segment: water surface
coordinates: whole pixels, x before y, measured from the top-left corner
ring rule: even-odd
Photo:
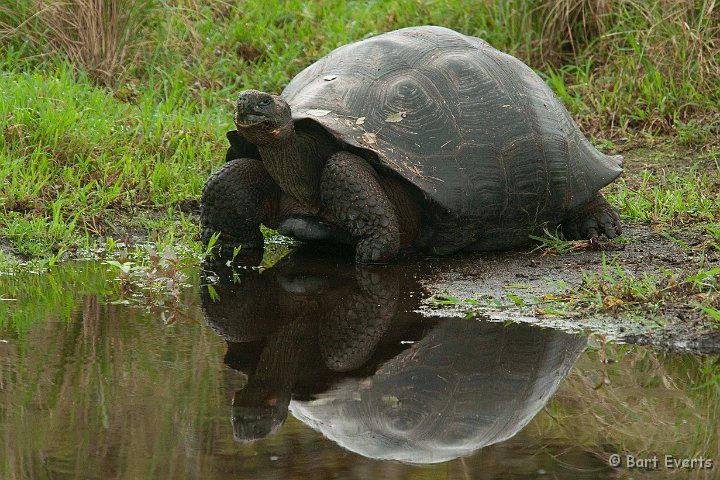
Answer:
[[[720,448],[718,430],[719,384],[716,358],[670,354],[643,348],[603,344],[602,339],[522,324],[489,322],[479,319],[424,317],[414,312],[427,295],[422,286],[430,273],[419,259],[384,268],[356,268],[346,257],[298,250],[268,269],[238,268],[233,273],[217,268],[193,272],[178,298],[146,302],[141,290],[119,288],[115,269],[98,263],[69,264],[41,276],[3,277],[0,308],[0,479],[87,478],[418,478],[719,478]],[[663,467],[663,456],[714,459],[714,469]],[[627,458],[660,458],[658,469],[627,469]],[[610,467],[609,457],[621,453],[621,466]]]

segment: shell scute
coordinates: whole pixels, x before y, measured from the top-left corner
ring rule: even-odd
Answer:
[[[380,165],[397,173],[413,184],[454,216],[483,219],[499,218],[512,214],[526,222],[549,221],[588,200],[601,188],[616,178],[621,172],[621,158],[604,156],[588,142],[561,103],[538,75],[516,58],[495,50],[484,41],[440,27],[412,27],[384,34],[338,48],[296,76],[282,94],[291,106],[296,121],[310,119],[322,125],[345,144],[373,151]],[[308,115],[307,110],[330,110],[330,114],[320,117]]]

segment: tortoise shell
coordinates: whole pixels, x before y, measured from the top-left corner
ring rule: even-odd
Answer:
[[[437,463],[472,454],[479,449],[511,438],[531,421],[550,399],[584,350],[587,341],[585,337],[519,323],[507,327],[501,324],[455,319],[444,320],[411,346],[383,364],[368,378],[347,377],[311,400],[296,399],[289,403],[293,416],[347,449],[370,458],[417,463]]]
[[[571,209],[587,201],[598,191],[621,174],[622,157],[603,155],[588,142],[559,100],[536,73],[516,58],[496,50],[483,40],[440,27],[425,26],[407,28],[383,34],[338,48],[304,70],[289,83],[281,95],[291,106],[295,123],[314,120],[351,148],[374,152],[370,157],[382,173],[385,168],[396,172],[458,218],[499,219],[510,216],[516,221],[534,223],[558,221]]]

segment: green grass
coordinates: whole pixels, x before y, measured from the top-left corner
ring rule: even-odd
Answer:
[[[628,179],[621,178],[610,197],[611,202],[618,207],[624,218],[633,221],[648,221],[668,227],[679,227],[691,224],[701,223],[708,224],[710,228],[716,228],[720,222],[720,168],[712,172],[700,171],[694,167],[685,173],[664,169],[656,172],[645,170]]]
[[[87,78],[77,76],[66,66],[53,72],[53,77],[27,72],[4,73],[1,78],[0,118],[7,119],[0,145],[0,201],[4,206],[0,219],[0,225],[17,253],[35,257],[54,249],[87,246],[85,235],[102,236],[119,224],[129,228],[145,219],[153,219],[146,225],[167,228],[170,224],[190,228],[189,235],[195,233],[195,226],[179,222],[180,212],[166,212],[185,200],[198,198],[205,178],[215,163],[222,145],[222,136],[211,126],[217,122],[216,115],[187,112],[175,100],[159,104],[149,95],[139,97],[135,106],[117,101],[109,92],[97,87],[88,88]]]
[[[567,292],[556,299],[564,303],[569,302],[577,308],[593,311],[603,311],[611,313],[629,312],[645,314],[648,318],[652,318],[668,304],[675,308],[681,307],[698,310],[708,314],[711,320],[715,320],[709,313],[720,305],[720,290],[717,283],[720,278],[720,267],[710,268],[701,265],[697,271],[691,272],[666,271],[661,274],[633,273],[624,270],[621,266],[603,258],[603,272],[584,275],[582,285],[576,290]]]
[[[205,0],[151,1],[106,0],[98,3],[74,0],[49,8],[38,0],[11,0],[0,11],[0,246],[19,257],[48,261],[93,248],[106,239],[196,242],[198,230],[195,212],[204,180],[222,161],[225,145],[224,132],[231,127],[232,98],[244,87],[280,92],[289,79],[315,60],[340,45],[400,27],[422,24],[439,24],[482,38],[538,69],[585,130],[610,149],[622,148],[629,141],[652,144],[659,134],[675,145],[717,157],[720,121],[716,107],[720,100],[720,9],[712,2],[627,1],[591,2],[580,0],[512,0],[507,2],[413,1],[247,1],[240,4]],[[664,176],[652,172],[621,182],[610,198],[628,220],[679,224],[706,222],[709,235],[718,230],[717,173],[697,169],[689,176]],[[77,11],[84,11],[89,18],[75,21]],[[103,4],[107,10],[95,11],[92,6]],[[688,179],[700,184],[694,191]]]

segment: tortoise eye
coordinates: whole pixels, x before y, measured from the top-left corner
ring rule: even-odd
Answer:
[[[272,101],[271,98],[264,98],[257,104],[260,106],[266,106],[270,105]]]

